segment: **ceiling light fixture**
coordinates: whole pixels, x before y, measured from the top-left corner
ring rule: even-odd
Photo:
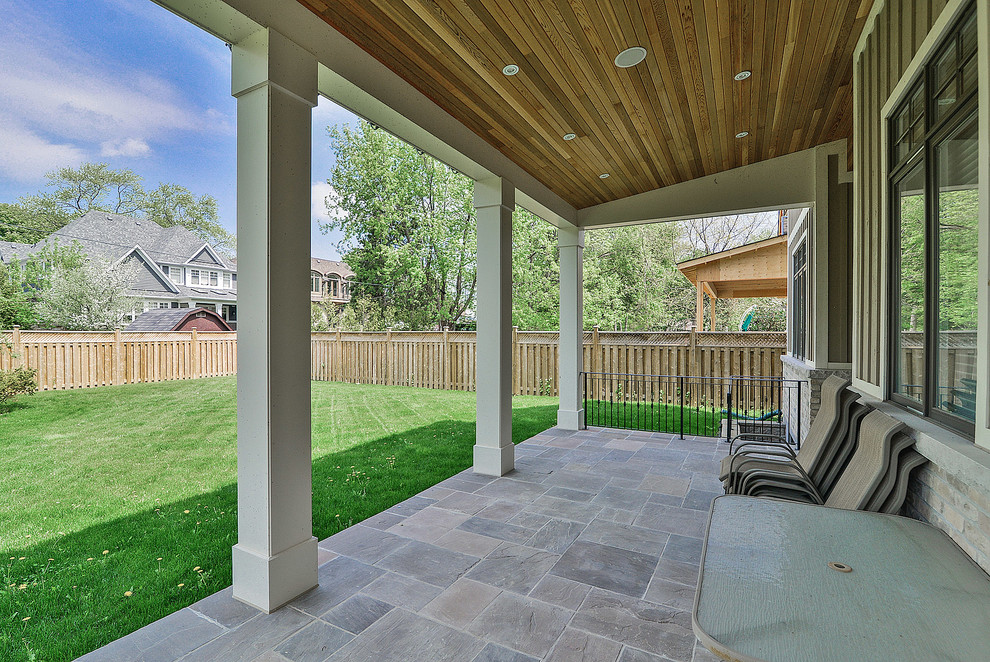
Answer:
[[[750,132],[746,131],[741,131],[734,136],[737,138],[744,138],[748,136]]]
[[[575,139],[577,137],[575,133],[571,132],[563,135],[563,140],[568,141]]]
[[[603,173],[599,175],[600,180],[601,179],[606,179],[610,176],[609,173]]]
[[[745,80],[745,79],[749,78],[753,73],[749,70],[744,70],[734,75],[734,80],[739,81]]]
[[[513,76],[517,74],[520,70],[519,66],[514,64],[509,64],[502,68],[503,74],[507,76]]]
[[[615,58],[614,62],[617,67],[624,68],[634,67],[645,59],[647,52],[645,48],[639,46],[635,46],[626,49],[618,54]]]

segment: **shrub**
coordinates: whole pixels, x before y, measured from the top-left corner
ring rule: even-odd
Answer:
[[[6,371],[0,371],[0,405],[12,400],[16,395],[25,394],[32,394],[37,388],[36,378],[37,372],[35,369],[31,369],[19,367],[12,370]]]

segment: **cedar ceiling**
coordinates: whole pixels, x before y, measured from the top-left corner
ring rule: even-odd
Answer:
[[[579,209],[852,136],[852,54],[873,0],[298,0],[574,206]],[[636,67],[621,70],[613,64],[614,56],[629,46],[644,46],[648,57]],[[517,64],[521,71],[511,78],[501,73],[506,64]],[[741,70],[752,70],[751,78],[737,83],[732,77]],[[578,134],[572,142],[561,139],[569,131]]]

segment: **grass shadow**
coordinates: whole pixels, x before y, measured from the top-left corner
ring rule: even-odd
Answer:
[[[236,542],[236,484],[228,484],[216,490],[106,522],[33,546],[7,550],[0,593],[0,660],[71,660],[231,585],[231,548]],[[386,509],[471,466],[476,424],[459,421],[442,421],[430,425],[386,436],[313,460],[313,531],[321,539]],[[555,424],[556,406],[519,407],[513,410],[513,440],[516,444]]]

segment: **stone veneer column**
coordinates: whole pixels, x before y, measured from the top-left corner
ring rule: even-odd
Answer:
[[[317,63],[314,57],[278,33],[265,28],[232,47],[232,95],[237,98],[237,225],[239,268],[238,379],[238,543],[233,549],[233,596],[268,613],[317,585],[317,540],[312,536],[309,265],[310,237],[311,112],[317,101]]]
[[[514,448],[511,431],[512,366],[511,235],[515,190],[511,183],[499,177],[475,182],[474,202],[477,218],[477,259],[478,281],[477,314],[477,413],[476,444],[474,448],[474,472],[486,475],[501,476],[514,468]]]
[[[566,227],[558,229],[558,237],[560,272],[560,289],[559,380],[558,387],[560,400],[557,418],[557,426],[569,430],[578,430],[584,428],[583,391],[580,374],[583,370],[583,263],[584,231],[574,227]]]

